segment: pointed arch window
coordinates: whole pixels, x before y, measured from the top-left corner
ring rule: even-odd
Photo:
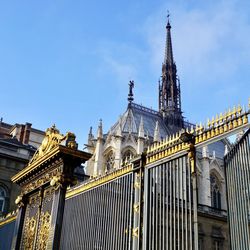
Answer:
[[[4,212],[5,208],[7,193],[5,189],[1,186],[0,187],[0,214]]]
[[[218,209],[221,209],[221,194],[219,182],[218,178],[214,175],[212,175],[214,174],[210,175],[211,193],[211,206]]]
[[[125,164],[131,160],[134,156],[134,153],[130,150],[126,150],[123,155],[122,158],[122,163]]]
[[[106,170],[107,172],[113,169],[114,167],[115,159],[114,152],[111,150],[106,156],[106,163],[105,161],[106,165]]]

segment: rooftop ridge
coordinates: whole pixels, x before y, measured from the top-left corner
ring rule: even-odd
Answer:
[[[144,106],[139,104],[133,103],[131,103],[131,107],[133,107],[145,112],[148,112],[156,115],[160,115],[160,114],[159,112],[155,110]]]

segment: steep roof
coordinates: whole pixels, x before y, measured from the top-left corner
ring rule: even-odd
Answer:
[[[128,106],[127,110],[125,112],[115,124],[111,127],[110,132],[115,135],[120,125],[123,133],[133,133],[138,134],[139,130],[139,127],[141,119],[142,118],[144,126],[145,135],[148,136],[147,135],[152,138],[154,137],[154,131],[156,124],[157,120],[159,126],[160,136],[161,138],[165,138],[166,136],[171,134],[171,132],[164,123],[162,118],[159,112],[156,111],[134,103],[130,103]]]

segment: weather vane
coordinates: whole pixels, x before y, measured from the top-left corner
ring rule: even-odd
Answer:
[[[168,9],[167,12],[167,17],[168,23],[170,18],[170,13]]]

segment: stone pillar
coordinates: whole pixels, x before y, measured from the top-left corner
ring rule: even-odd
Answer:
[[[157,120],[156,123],[156,124],[154,132],[154,142],[160,142],[160,137],[159,124]]]
[[[116,136],[116,142],[115,155],[115,159],[114,168],[117,169],[121,167],[122,156],[121,154],[122,138],[121,136]]]
[[[95,158],[93,174],[94,177],[104,173],[103,164],[103,135],[102,124],[102,120],[100,120],[97,133],[97,141],[95,151]]]
[[[122,123],[120,118],[119,122],[118,129],[115,136],[116,141],[115,152],[115,159],[114,168],[116,169],[120,168],[122,161],[121,163],[122,159],[121,151],[122,143]]]
[[[203,205],[211,206],[211,201],[210,180],[209,161],[209,152],[207,146],[203,146],[202,151],[201,168],[202,174],[200,180],[199,199],[199,203]]]
[[[144,130],[143,118],[141,117],[139,128],[138,135],[137,150],[137,154],[141,154],[143,152],[144,148],[145,135],[143,134],[145,133]]]

